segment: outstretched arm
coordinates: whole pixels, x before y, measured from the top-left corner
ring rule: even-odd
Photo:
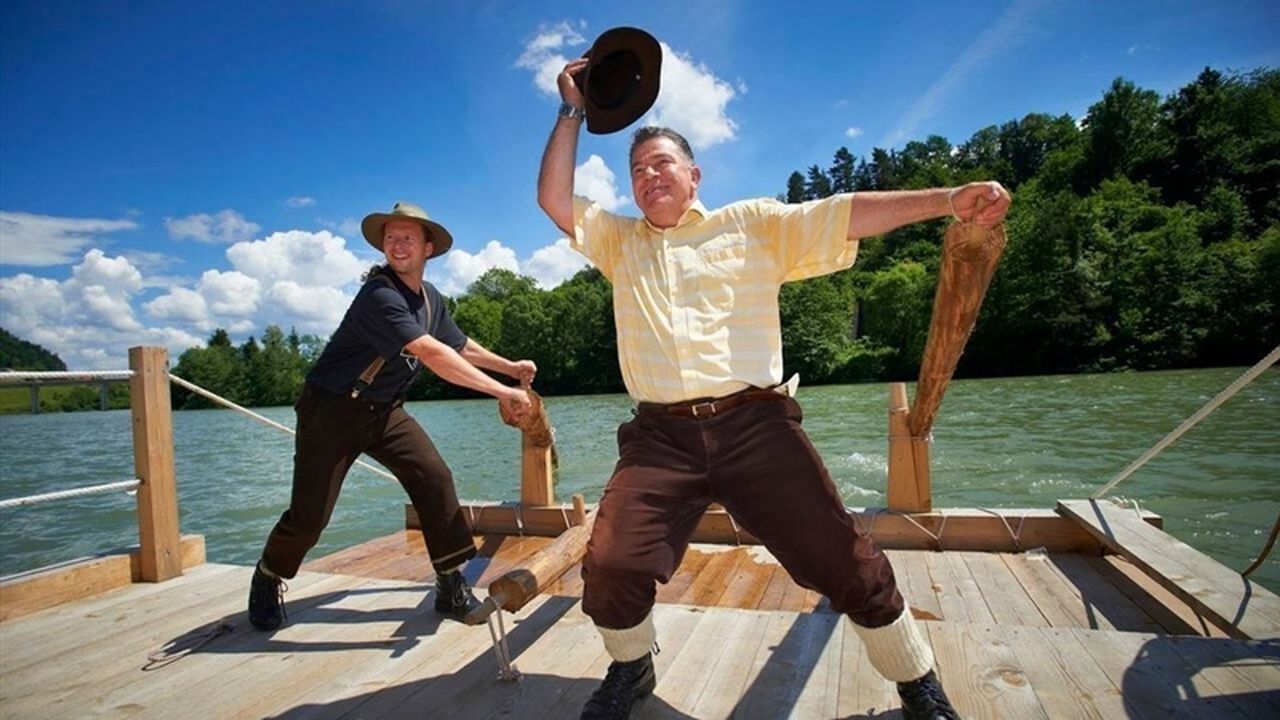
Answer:
[[[531,408],[531,402],[524,390],[503,385],[478,369],[450,347],[429,335],[425,334],[405,345],[405,350],[411,353],[441,378],[450,383],[485,393],[498,399],[514,416],[519,417]]]
[[[579,130],[583,122],[581,118],[558,117],[543,155],[538,180],[538,204],[557,226],[568,235],[573,235],[573,211],[574,167]],[[578,58],[568,63],[557,79],[562,101],[577,108],[584,108],[585,99],[573,80],[573,75],[581,71],[589,61],[585,58]]]
[[[848,236],[849,240],[883,234],[905,225],[955,214],[960,220],[977,222],[980,226],[991,227],[1003,221],[1011,201],[1009,193],[998,182],[976,182],[953,188],[942,188],[925,190],[853,193]],[[989,203],[979,211],[978,206],[980,198]]]
[[[512,361],[489,350],[473,339],[469,337],[460,355],[467,361],[473,365],[485,369],[501,373],[520,381],[523,386],[531,385],[537,371],[536,364],[530,360]]]

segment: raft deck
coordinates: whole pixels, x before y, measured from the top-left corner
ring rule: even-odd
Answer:
[[[505,615],[510,652],[524,679],[517,683],[500,682],[488,630],[439,620],[432,609],[432,580],[418,531],[407,530],[316,560],[288,585],[288,625],[273,634],[252,631],[243,612],[251,568],[205,563],[164,584],[138,584],[0,623],[0,715],[17,718],[100,717],[549,718],[575,717],[610,661],[580,607],[581,580],[576,569],[516,615]],[[1187,717],[1275,717],[1280,715],[1280,643],[1200,635],[1193,611],[1151,581],[1121,558],[957,551],[889,550],[901,585],[933,642],[943,680],[957,708],[967,717]],[[694,545],[672,583],[662,587],[655,615],[662,652],[657,656],[658,687],[633,718],[813,718],[897,716],[895,688],[872,671],[849,624],[789,578],[761,548]],[[481,588],[550,541],[545,537],[479,537],[484,555],[467,569]],[[148,654],[188,650],[167,664],[148,664]],[[208,637],[223,622],[235,628]]]

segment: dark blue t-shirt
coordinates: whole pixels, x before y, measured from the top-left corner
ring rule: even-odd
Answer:
[[[442,295],[432,284],[423,281],[423,294],[413,293],[393,272],[385,272],[391,283],[373,278],[363,285],[328,344],[307,377],[307,381],[331,393],[349,394],[356,380],[379,353],[387,361],[372,383],[359,397],[380,402],[392,401],[406,390],[420,364],[416,357],[402,352],[407,344],[427,333],[460,353],[468,339],[451,318]]]

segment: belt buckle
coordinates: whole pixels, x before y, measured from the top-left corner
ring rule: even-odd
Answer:
[[[715,415],[717,411],[717,406],[716,401],[708,401],[697,403],[690,406],[690,412],[695,419],[699,419],[703,417],[710,417]],[[702,413],[705,409],[705,415]]]

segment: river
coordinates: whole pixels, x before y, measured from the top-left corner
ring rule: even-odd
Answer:
[[[934,507],[1051,508],[1058,498],[1085,498],[1237,378],[1240,368],[966,380],[951,384],[934,429],[932,477]],[[1270,370],[1114,491],[1165,517],[1166,530],[1238,571],[1257,556],[1280,510],[1280,370]],[[292,463],[292,438],[229,410],[175,412],[174,431],[182,532],[204,534],[209,561],[249,565],[256,560],[269,529],[287,503]],[[0,416],[0,498],[127,479],[133,476],[129,411]],[[876,507],[885,505],[887,388],[882,384],[800,388],[806,427],[850,507]],[[135,503],[119,492],[40,506],[0,509],[0,573],[9,574],[136,543]],[[479,500],[512,500],[519,492],[519,436],[501,423],[492,401],[410,402],[408,409],[430,433],[454,471],[461,498]],[[562,499],[577,491],[596,500],[616,458],[615,427],[631,415],[625,395],[547,397],[547,407],[557,431],[560,464],[556,493]],[[398,485],[357,467],[352,470],[330,525],[311,559],[403,528],[404,497]],[[1279,552],[1252,576],[1274,591],[1280,591]],[[292,427],[291,407],[261,409],[262,414]]]

